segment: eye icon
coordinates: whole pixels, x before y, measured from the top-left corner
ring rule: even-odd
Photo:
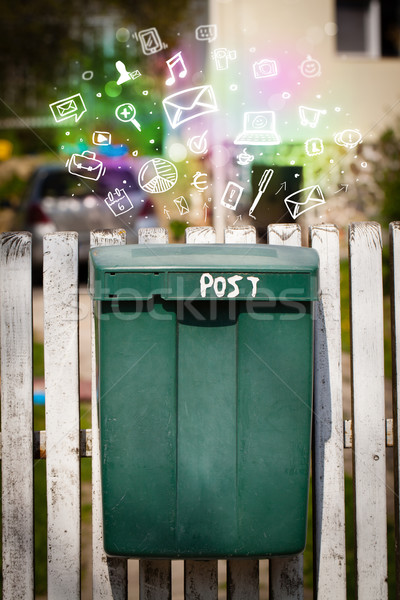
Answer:
[[[265,128],[267,124],[267,120],[266,117],[262,116],[258,116],[253,119],[252,126],[255,129],[260,129]]]

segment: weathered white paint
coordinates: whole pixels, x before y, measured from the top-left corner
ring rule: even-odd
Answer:
[[[400,597],[400,408],[399,404],[400,400],[400,222],[395,222],[390,224],[389,232],[390,238],[392,277],[393,284],[391,301],[392,309],[392,361],[393,383],[393,416],[394,460],[394,473],[395,487],[394,491],[395,505],[395,531],[396,571],[397,575],[396,582],[397,597]]]
[[[384,367],[383,352],[383,308],[381,238],[380,226],[375,223],[354,223],[349,229],[350,285],[352,333],[352,373],[353,469],[355,504],[357,595],[358,600],[385,600],[388,594],[387,583],[386,487],[385,441]]]
[[[140,600],[171,600],[171,560],[140,560],[139,577],[139,596]]]
[[[166,229],[162,227],[156,227],[152,228],[140,228],[138,232],[138,243],[141,244],[145,243],[150,244],[161,244],[168,243],[168,233]]]
[[[211,244],[216,243],[216,235],[214,227],[188,227],[185,231],[185,239],[186,243],[191,244],[195,243],[206,244]]]
[[[140,600],[170,600],[172,587],[171,582],[171,561],[167,560],[139,560],[139,596]],[[168,234],[166,229],[162,228],[148,228],[139,230],[139,243],[168,244]]]
[[[185,600],[216,600],[218,596],[218,564],[217,560],[186,560],[184,570]],[[186,229],[186,243],[191,244],[195,244],[216,243],[215,230],[211,227],[191,227]]]
[[[303,600],[303,554],[288,558],[276,558],[270,560],[270,600]],[[301,227],[297,224],[276,224],[268,226],[268,243],[278,245],[301,246]]]
[[[251,244],[256,243],[256,231],[255,227],[251,226],[246,226],[240,227],[236,226],[232,226],[225,229],[225,234],[224,239],[225,243],[230,243]]]
[[[44,252],[43,265],[44,339],[46,418],[46,442],[47,496],[48,522],[47,526],[48,572],[48,600],[72,600],[80,598],[80,480],[79,433],[79,380],[78,357],[78,234],[72,231],[45,235],[43,245]]]
[[[93,306],[93,300],[91,306],[91,344],[92,366],[92,393],[91,397],[92,407],[92,536],[93,558],[92,574],[93,600],[125,600],[127,593],[127,560],[107,557],[104,551],[103,538],[100,455],[99,427],[97,405],[96,353],[95,348],[95,326]],[[91,232],[90,247],[109,245],[120,245],[126,243],[126,235],[124,230],[100,230]]]
[[[1,419],[2,441],[1,487],[2,499],[2,599],[7,600],[14,600],[18,598],[29,600],[34,598],[33,495],[33,438],[32,434],[33,416],[32,393],[32,328],[31,277],[31,235],[27,233],[3,233],[0,238],[0,286],[1,308],[0,314],[1,350]]]
[[[346,600],[345,512],[344,499],[343,415],[342,388],[341,345],[339,243],[339,232],[335,225],[311,226],[310,235],[311,246],[319,252],[320,300],[314,304],[314,333],[315,347],[314,370],[314,420],[313,476],[314,492],[313,514],[314,526],[314,597],[323,600]]]
[[[259,564],[258,560],[246,559],[241,560],[227,560],[227,596],[228,600],[258,600],[259,596]],[[254,227],[250,226],[246,227],[230,227],[225,230],[225,243],[253,244],[256,243],[256,231]]]
[[[184,588],[185,600],[217,600],[218,596],[218,560],[186,560],[184,570]]]

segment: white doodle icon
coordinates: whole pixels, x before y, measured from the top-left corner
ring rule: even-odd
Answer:
[[[207,179],[207,174],[199,171],[197,171],[193,177],[193,182],[192,180],[191,185],[195,187],[198,191],[202,192],[208,189]]]
[[[263,111],[259,112],[244,112],[244,124],[243,131],[238,135],[234,141],[234,144],[261,145],[275,145],[280,143],[280,138],[275,129],[275,115],[274,111]]]
[[[289,212],[294,219],[317,206],[326,203],[321,189],[319,185],[313,185],[297,191],[291,194],[284,199],[284,202]]]
[[[154,158],[154,159],[147,161],[140,170],[138,177],[139,186],[145,191],[152,194],[161,193],[168,191],[176,184],[178,177],[178,173],[175,165],[166,159]]]
[[[237,156],[237,163],[242,166],[245,166],[251,163],[254,159],[254,155],[252,155],[247,152],[247,148],[243,148],[245,149],[238,155]]]
[[[133,205],[129,197],[126,193],[124,189],[115,188],[115,193],[109,192],[105,201],[107,205],[114,215],[117,216],[121,215],[133,209]]]
[[[174,199],[174,202],[178,209],[180,216],[182,216],[188,213],[189,212],[189,208],[188,204],[186,200],[183,196],[178,197],[180,198]]]
[[[81,95],[82,94],[78,93],[77,94],[61,100],[49,104],[50,109],[56,122],[60,122],[70,118],[74,117],[77,123],[82,116],[87,110]]]
[[[263,174],[258,184],[258,192],[249,210],[249,216],[255,219],[253,213],[260,200],[266,189],[274,173],[273,169],[268,169],[263,172]]]
[[[253,72],[256,79],[262,78],[266,78],[276,76],[278,72],[277,68],[277,64],[275,60],[269,59],[263,59],[253,64]]]
[[[171,58],[166,61],[168,67],[170,72],[170,77],[166,81],[166,86],[171,86],[175,81],[175,77],[174,70],[177,65],[181,66],[180,67],[179,75],[178,73],[179,78],[184,78],[187,74],[187,70],[181,52],[179,52]]]
[[[308,55],[306,59],[303,61],[299,67],[301,72],[304,77],[310,78],[317,77],[321,75],[321,66],[319,62]]]
[[[224,70],[228,69],[229,65],[229,61],[235,60],[237,56],[236,51],[233,50],[229,51],[225,48],[218,48],[211,53],[211,57],[215,62],[217,70]]]
[[[132,72],[128,72],[125,65],[122,61],[117,61],[115,64],[117,70],[120,74],[116,84],[120,85],[128,81],[133,80],[134,80],[142,75],[141,74],[138,70],[136,70]]]
[[[362,136],[359,130],[346,129],[336,134],[334,138],[335,143],[348,149],[354,148],[362,142]]]
[[[106,146],[111,144],[111,134],[110,132],[100,131],[94,131],[92,135],[92,143],[96,145],[102,146]]]
[[[135,39],[139,39],[143,53],[146,55],[151,55],[156,53],[168,47],[167,45],[162,42],[156,27],[152,27],[147,29],[139,31],[138,37],[136,33],[131,36]]]
[[[207,41],[210,43],[217,38],[217,25],[213,24],[208,25],[201,25],[196,28],[195,32],[195,36],[197,40],[202,41]]]
[[[322,154],[324,150],[323,142],[322,139],[318,138],[311,138],[305,141],[305,150],[308,156],[314,156]]]
[[[115,111],[115,115],[117,119],[123,122],[131,122],[135,126],[138,131],[141,131],[141,126],[135,118],[136,114],[136,110],[134,106],[130,103],[125,103],[118,106]]]
[[[85,151],[80,154],[74,153],[68,160],[66,164],[68,168],[69,173],[86,179],[90,179],[96,181],[105,173],[106,169],[101,161],[95,158],[96,156],[95,152]]]
[[[190,151],[195,154],[204,154],[207,152],[208,148],[206,136],[207,130],[199,136],[194,136],[188,140],[187,145]]]
[[[299,112],[301,125],[305,126],[309,126],[315,128],[317,125],[321,114],[326,114],[326,110],[311,108],[304,106],[299,106]]]
[[[163,106],[169,122],[173,129],[188,121],[196,118],[202,115],[218,111],[214,92],[211,85],[205,85],[184,90],[171,95],[163,100]]]
[[[236,210],[238,204],[243,192],[244,188],[235,182],[229,181],[227,184],[220,202],[225,208],[232,210]]]

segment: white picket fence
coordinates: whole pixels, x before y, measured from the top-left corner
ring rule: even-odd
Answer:
[[[79,431],[78,309],[78,237],[75,232],[47,234],[44,244],[44,307],[46,431],[33,433],[31,241],[28,233],[4,233],[0,239],[1,448],[2,470],[2,564],[4,600],[34,599],[34,540],[33,459],[46,458],[48,529],[48,600],[74,600],[80,598],[81,560],[80,457],[92,456],[93,599],[122,600],[127,598],[127,561],[104,556],[102,544],[102,530],[98,423],[97,419],[94,336],[92,332],[92,430]],[[349,240],[352,346],[352,421],[343,421],[340,310],[339,239],[338,229],[332,225],[312,226],[309,233],[310,245],[319,252],[321,297],[315,308],[315,375],[313,457],[313,508],[314,598],[322,600],[345,600],[346,594],[345,512],[344,505],[344,447],[352,447],[355,502],[357,599],[362,600],[383,600],[388,598],[387,577],[386,445],[395,445],[395,513],[399,517],[399,436],[397,400],[400,383],[400,352],[394,352],[393,419],[385,419],[384,385],[381,235],[379,224],[363,222],[350,225]],[[291,600],[304,598],[302,555],[291,558],[269,560],[269,599],[274,600]],[[217,560],[185,560],[184,592],[186,600],[216,600],[218,596]],[[142,600],[167,600],[171,598],[171,562],[167,560],[141,560],[139,564],[139,589],[136,596]],[[227,600],[256,600],[259,596],[259,563],[255,560],[227,560]],[[395,351],[400,340],[400,223],[392,223],[390,241],[393,258],[393,346]],[[300,225],[270,225],[268,241],[272,244],[301,245]],[[92,246],[125,243],[125,233],[120,230],[92,232]],[[254,227],[226,229],[225,243],[255,243]],[[215,243],[215,231],[209,227],[186,229],[186,243]],[[161,228],[140,230],[139,243],[168,243],[167,232]],[[400,520],[396,517],[396,540]],[[400,573],[400,556],[396,565]]]

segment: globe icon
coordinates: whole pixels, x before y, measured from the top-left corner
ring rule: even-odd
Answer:
[[[152,194],[161,193],[168,191],[174,186],[178,178],[178,173],[175,165],[166,159],[155,158],[145,163],[140,170],[138,177],[138,185],[145,191]]]

